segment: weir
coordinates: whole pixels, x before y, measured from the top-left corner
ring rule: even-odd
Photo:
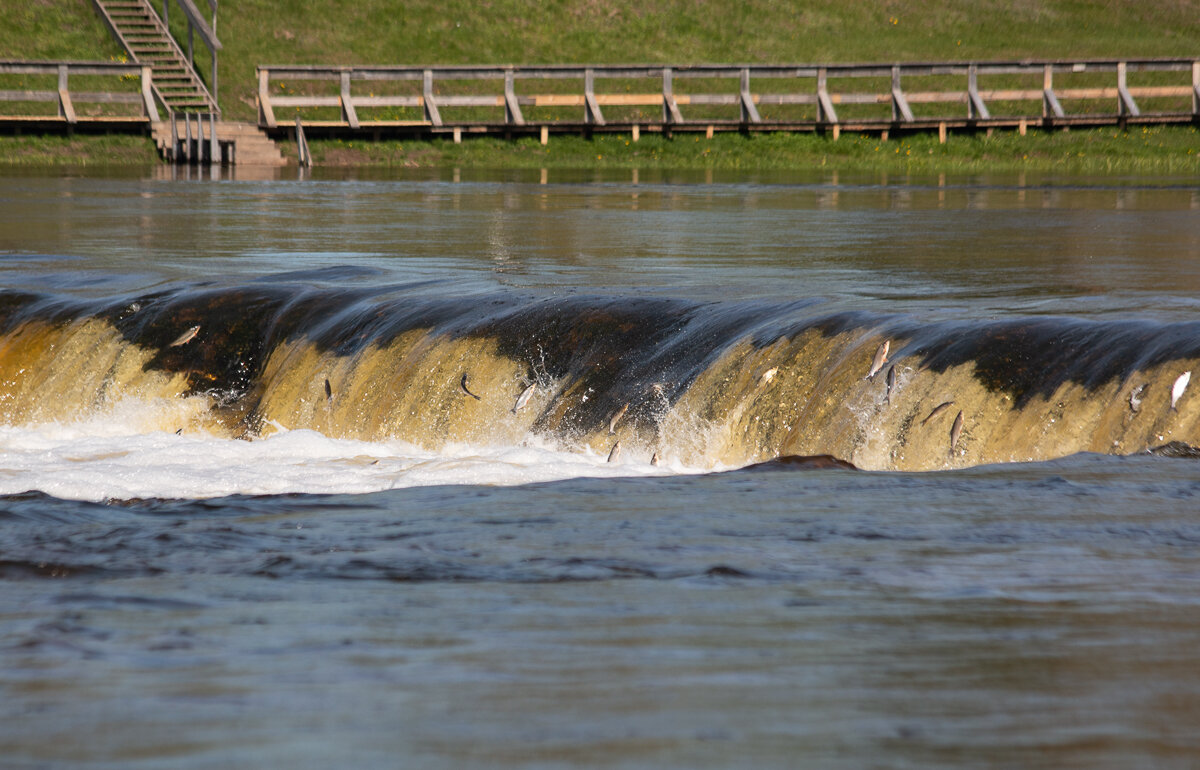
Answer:
[[[1172,409],[1172,389],[1181,374],[1200,365],[1200,323],[1106,322],[1047,317],[988,322],[938,322],[856,313],[818,315],[808,303],[695,303],[681,300],[498,293],[465,297],[431,296],[424,285],[350,291],[291,285],[257,285],[217,289],[179,287],[155,294],[92,302],[9,292],[0,295],[0,420],[13,425],[75,420],[124,400],[186,402],[188,410],[166,412],[161,430],[205,431],[220,436],[254,438],[285,429],[312,429],[340,439],[399,440],[436,450],[450,444],[517,445],[536,437],[570,451],[607,455],[618,439],[625,455],[648,461],[652,454],[693,468],[735,467],[791,455],[830,455],[869,470],[932,470],[988,463],[1044,460],[1082,452],[1133,454],[1176,441],[1179,446],[1200,444],[1200,400],[1185,389]],[[875,377],[866,377],[881,342],[887,340],[890,354]],[[517,397],[530,384],[537,385],[526,407],[514,409]],[[478,400],[460,387],[464,373]]]

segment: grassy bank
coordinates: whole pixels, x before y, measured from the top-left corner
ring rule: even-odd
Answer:
[[[15,166],[86,166],[90,167],[111,166],[152,165],[161,162],[153,143],[148,137],[135,135],[79,135],[71,136],[35,135],[0,136],[0,164]]]
[[[773,0],[721,4],[673,0],[439,0],[334,2],[330,0],[248,0],[222,5],[217,30],[224,46],[220,59],[220,101],[228,118],[255,121],[256,64],[439,64],[693,62],[835,62],[1198,55],[1200,0],[1148,3],[1047,0],[1036,3],[946,0],[877,3],[873,0],[822,0],[783,6]],[[953,137],[945,147],[928,135],[884,143],[847,133],[838,143],[819,136],[719,136],[709,141],[682,133],[672,141],[650,135],[626,147],[627,136],[599,136],[592,141],[555,136],[547,149],[531,141],[472,140],[463,143],[313,142],[316,162],[333,165],[364,163],[413,166],[576,167],[780,168],[821,166],[952,169],[1003,168],[1060,168],[1152,172],[1196,170],[1200,142],[1193,128],[1121,132],[1110,130]],[[0,50],[4,58],[113,59],[120,53],[87,0],[39,0],[0,4]],[[106,137],[79,137],[60,141],[0,137],[0,163],[54,163],[73,152],[82,163],[142,162],[140,155]]]
[[[718,134],[708,140],[701,134],[678,134],[672,139],[645,133],[637,143],[627,134],[599,134],[589,140],[575,135],[553,135],[545,147],[532,137],[510,141],[494,138],[473,138],[456,145],[450,140],[414,141],[309,140],[317,166],[345,166],[567,169],[578,168],[765,170],[826,168],[923,172],[970,173],[984,171],[1060,171],[1076,173],[1200,174],[1200,129],[1193,127],[1141,127],[1125,131],[1106,129],[1062,131],[1031,131],[1024,137],[1008,132],[951,135],[943,146],[934,134],[918,134],[880,141],[879,135],[843,134],[838,141],[817,134]],[[159,163],[151,141],[140,136],[61,136],[0,136],[0,165],[92,166]],[[282,143],[285,153],[295,157],[295,144]]]
[[[375,165],[402,167],[604,168],[756,170],[831,168],[948,172],[973,172],[985,170],[1050,170],[1152,174],[1200,173],[1200,131],[1194,127],[1117,130],[1032,131],[1023,138],[1014,132],[951,135],[945,145],[938,143],[937,135],[917,134],[881,142],[878,135],[843,134],[839,141],[815,134],[719,134],[708,140],[702,135],[678,134],[672,139],[646,133],[634,144],[628,134],[596,135],[591,141],[577,136],[553,136],[545,147],[534,138],[509,141],[487,138],[468,139],[457,145],[447,139],[430,142],[315,140],[309,144],[318,165]]]

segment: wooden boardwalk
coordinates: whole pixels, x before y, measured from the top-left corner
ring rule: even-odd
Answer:
[[[379,66],[258,66],[259,126],[276,135],[293,132],[296,118],[309,134],[451,136],[458,140],[463,134],[540,135],[544,143],[550,133],[630,132],[719,131],[829,131],[896,132],[962,130],[1200,122],[1200,58],[1193,59],[1075,60],[961,63],[909,63],[856,65],[516,66],[383,67]]]
[[[142,131],[159,118],[153,87],[152,69],[147,65],[104,62],[56,62],[0,61],[0,77],[17,79],[20,88],[0,88],[0,127],[12,130],[51,131],[62,130]],[[72,89],[72,79],[89,90]]]

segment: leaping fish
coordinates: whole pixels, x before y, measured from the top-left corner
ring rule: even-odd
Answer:
[[[1191,372],[1189,370],[1178,376],[1173,385],[1171,398],[1170,409],[1174,411],[1178,401],[1182,396],[1190,380]]]
[[[520,395],[517,399],[514,406],[511,411],[514,414],[528,403],[536,389],[536,384],[530,384]]]
[[[1139,412],[1146,391],[1149,383],[1145,383],[1134,388],[1131,392],[1129,398],[1129,404],[1131,411],[1135,413]]]
[[[330,383],[327,377],[324,380],[324,386],[327,403],[332,403],[332,391]]]
[[[166,347],[174,347],[183,345],[190,341],[196,337],[201,327],[200,325],[195,325],[187,330]]]
[[[923,426],[931,420],[946,410],[954,404],[954,401],[946,401],[934,407],[929,414],[920,424]]]
[[[766,384],[770,382],[778,372],[778,367],[772,367],[763,373],[760,378],[760,384]]]
[[[896,379],[895,368],[893,364],[887,372],[886,381],[885,403],[890,404],[890,399],[893,392],[894,392]]]
[[[873,379],[874,375],[882,368],[883,364],[887,362],[887,357],[890,346],[890,340],[886,340],[878,346],[870,369],[867,375],[864,379]]]
[[[614,413],[610,419],[609,426],[609,434],[615,433],[615,427],[624,416],[628,409],[630,404],[627,402],[615,413]]]
[[[616,441],[611,449],[607,459],[607,463],[613,463],[619,458],[621,451],[621,447],[620,440]]]
[[[471,391],[468,386],[468,373],[464,372],[460,381],[460,388],[465,394],[478,400],[482,399]]]
[[[654,451],[649,463],[653,466],[659,466],[659,456],[657,451]]]
[[[962,411],[960,410],[955,419],[950,432],[950,454],[953,455],[962,432],[964,420]]]

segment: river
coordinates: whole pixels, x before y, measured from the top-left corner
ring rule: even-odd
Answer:
[[[1200,465],[1200,385],[1183,376],[1200,364],[1200,187],[1195,180],[1035,175],[903,177],[838,173],[525,172],[357,170],[255,178],[160,169],[119,172],[5,171],[0,190],[0,766],[17,768],[462,767],[1195,767],[1200,706]]]

